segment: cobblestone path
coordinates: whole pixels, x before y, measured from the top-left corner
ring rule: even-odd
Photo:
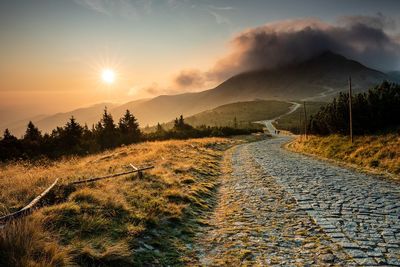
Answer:
[[[374,265],[385,266],[400,266],[400,184],[386,180],[377,176],[364,174],[340,167],[302,155],[290,152],[281,148],[282,144],[288,141],[290,137],[280,137],[255,143],[248,144],[249,150],[253,158],[261,165],[265,172],[274,177],[274,181],[283,187],[289,194],[295,198],[298,205],[305,212],[319,225],[335,244],[339,244],[349,256],[353,258],[356,263],[362,266]]]
[[[268,147],[268,143],[253,143],[239,146],[234,149],[231,156],[232,169],[228,171],[223,179],[219,192],[219,198],[217,206],[209,221],[209,226],[204,228],[198,237],[197,254],[198,262],[192,265],[211,266],[344,266],[354,265],[342,248],[333,242],[296,202],[294,198],[286,192],[285,188],[266,172],[254,159],[252,154],[256,152],[260,161],[264,155],[262,151],[256,148],[260,145]]]

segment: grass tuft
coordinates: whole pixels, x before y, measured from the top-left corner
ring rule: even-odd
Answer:
[[[400,138],[398,134],[381,134],[383,135],[369,136],[355,136],[353,144],[350,144],[349,137],[340,135],[320,136],[310,136],[306,139],[299,138],[290,144],[289,148],[295,151],[308,153],[330,159],[352,164],[360,167],[387,173],[393,174],[398,177],[400,174]]]
[[[52,241],[56,238],[42,228],[42,222],[36,219],[24,218],[8,223],[0,232],[0,266],[13,266],[17,267],[34,266],[65,266],[72,263],[68,249],[62,248],[55,242]]]

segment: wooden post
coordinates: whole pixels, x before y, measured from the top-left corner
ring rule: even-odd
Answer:
[[[306,107],[306,103],[305,101],[303,102],[304,108],[304,132],[305,138],[307,141],[307,118]]]
[[[303,129],[302,124],[303,126],[302,121],[302,115],[300,111],[299,114],[299,134],[301,138],[302,136],[302,127]]]
[[[143,178],[143,174],[142,171],[138,171],[137,173],[137,177],[138,179],[142,179]],[[138,168],[132,164],[129,165],[135,170],[138,170]]]
[[[351,145],[353,142],[353,134],[352,117],[352,91],[351,76],[349,76],[349,121],[350,135],[350,139]]]

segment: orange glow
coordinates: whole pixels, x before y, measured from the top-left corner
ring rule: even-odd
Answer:
[[[108,84],[110,84],[114,83],[116,77],[115,76],[115,72],[111,69],[103,69],[101,75],[101,77],[102,81]]]

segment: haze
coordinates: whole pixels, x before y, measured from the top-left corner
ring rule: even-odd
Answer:
[[[283,25],[281,21],[296,20],[318,22],[318,30],[325,32],[324,24],[334,27],[355,20],[369,26],[374,23],[373,27],[383,33],[379,42],[373,44],[385,55],[380,59],[369,44],[371,40],[363,40],[369,53],[354,52],[350,46],[343,46],[341,52],[347,56],[352,55],[380,70],[399,69],[398,52],[399,33],[398,29],[400,1],[303,1],[300,6],[297,1],[239,1],[215,1],[173,0],[159,1],[143,0],[137,1],[121,0],[117,1],[85,0],[66,1],[58,0],[41,0],[37,1],[1,1],[0,6],[0,30],[2,34],[0,46],[0,122],[4,123],[45,113],[50,114],[102,102],[126,102],[136,99],[153,97],[162,94],[174,94],[211,88],[230,76],[253,67],[246,65],[246,59],[254,62],[251,48],[235,41],[245,29],[249,32],[263,25]],[[112,83],[103,83],[102,78],[103,69],[110,69],[117,74]],[[258,67],[267,67],[264,60]],[[328,45],[321,50],[338,46]]]

